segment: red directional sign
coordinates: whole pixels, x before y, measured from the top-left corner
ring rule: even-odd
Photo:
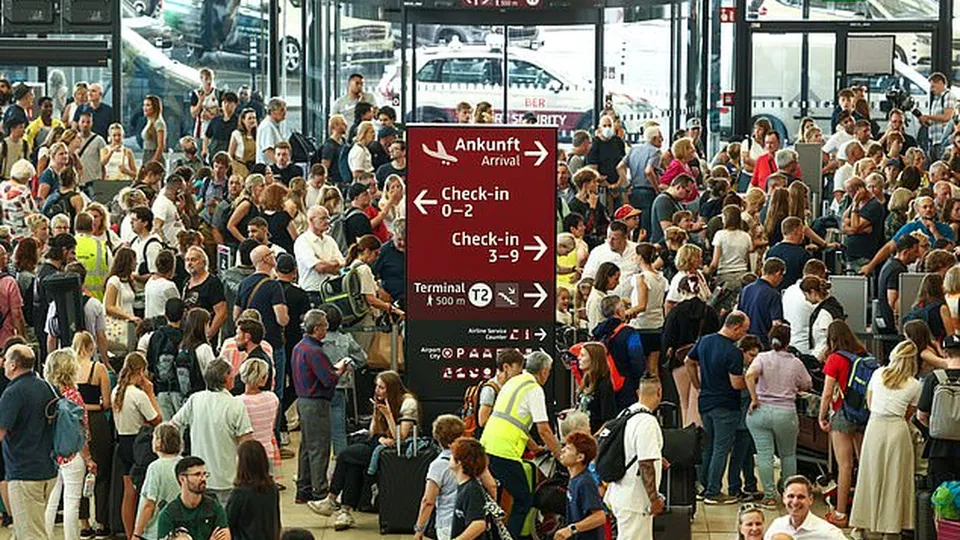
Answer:
[[[555,279],[556,129],[532,126],[434,125],[413,125],[408,128],[407,243],[407,361],[413,387],[452,379],[474,384],[493,365],[497,348],[516,347],[523,349],[543,348],[552,354]],[[448,398],[462,395],[462,386],[452,385]]]

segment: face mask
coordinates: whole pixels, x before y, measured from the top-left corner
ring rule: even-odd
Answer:
[[[373,119],[375,120],[372,120],[374,127],[375,132],[379,132],[382,126],[382,124],[379,120]]]
[[[612,127],[604,127],[601,132],[602,133],[602,137],[606,139],[612,138],[614,132]]]

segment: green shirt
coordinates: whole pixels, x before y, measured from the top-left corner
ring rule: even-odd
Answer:
[[[215,529],[228,527],[228,521],[224,510],[217,500],[205,494],[201,503],[198,507],[192,509],[185,507],[180,496],[172,501],[162,510],[158,519],[158,537],[163,538],[178,528],[182,527],[188,530],[193,540],[209,540]]]

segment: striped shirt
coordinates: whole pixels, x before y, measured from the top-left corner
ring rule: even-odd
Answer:
[[[274,427],[277,416],[277,412],[279,405],[279,398],[272,392],[260,392],[256,394],[242,394],[236,397],[245,405],[253,429],[252,438],[263,445],[267,455],[273,460],[275,465],[279,465],[279,450],[274,435]]]

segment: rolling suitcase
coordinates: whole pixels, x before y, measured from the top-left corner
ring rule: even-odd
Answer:
[[[381,534],[412,534],[419,512],[420,504],[425,488],[425,482],[430,463],[440,455],[435,444],[427,444],[425,448],[418,448],[420,441],[418,437],[417,422],[413,419],[400,419],[397,426],[398,432],[396,440],[399,440],[399,428],[404,423],[413,423],[412,441],[401,445],[401,454],[392,448],[385,449],[380,455],[379,464],[378,498],[379,504],[379,526]],[[409,450],[409,458],[404,450],[409,445],[413,445]]]
[[[935,525],[935,510],[931,499],[933,490],[930,487],[926,476],[916,476],[916,482],[915,505],[915,515],[914,538],[917,540],[933,540],[937,538],[937,533]]]
[[[673,474],[669,468],[664,476],[666,483],[666,508],[663,514],[654,517],[653,528],[653,540],[692,540],[692,523],[695,504],[689,505],[682,505],[674,504],[673,499],[672,487],[673,482],[672,478]]]

